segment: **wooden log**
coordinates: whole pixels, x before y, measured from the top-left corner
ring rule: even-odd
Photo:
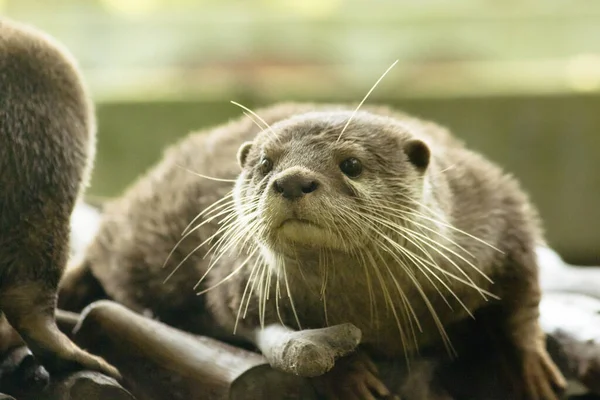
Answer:
[[[262,356],[209,338],[191,335],[137,314],[118,304],[107,301],[99,301],[88,308],[82,316],[80,327],[74,336],[75,341],[105,357],[119,368],[125,377],[125,384],[139,400],[202,398],[212,400],[223,399],[316,399],[308,381],[273,370]],[[567,376],[586,385],[586,391],[597,391],[598,375],[595,366],[600,365],[600,348],[597,342],[591,342],[581,335],[582,326],[600,328],[595,308],[589,304],[575,303],[573,298],[548,295],[542,309],[542,320],[547,331],[551,336],[549,348],[553,357]],[[379,363],[383,378],[393,391],[404,383],[398,379],[405,371],[401,363]],[[582,324],[561,323],[559,331],[549,323],[563,307],[572,307],[580,313],[576,317]],[[75,320],[72,314],[68,314],[72,327]],[[582,317],[581,310],[586,312],[587,319]]]
[[[4,358],[0,367],[2,374],[0,381],[0,390],[8,394],[0,394],[0,399],[11,399],[10,394],[20,400],[135,400],[133,396],[114,380],[97,372],[87,371],[76,372],[65,376],[52,376],[52,382],[49,386],[50,377],[47,371],[39,365],[29,350],[23,346],[13,350]],[[57,311],[57,320],[59,327],[70,333],[79,321],[79,315],[61,311]]]
[[[84,310],[79,327],[73,336],[75,342],[102,356],[118,367],[124,378],[124,384],[139,400],[188,399],[224,400],[277,399],[314,399],[313,388],[303,379],[272,369],[261,355],[210,338],[195,336],[142,316],[116,303],[108,301],[97,301]]]
[[[540,320],[544,330],[556,344],[554,350],[550,342],[549,349],[554,352],[553,356],[567,377],[579,382],[592,392],[600,395],[600,300],[589,296],[572,293],[545,293],[540,306],[541,314]]]
[[[47,390],[43,394],[45,400],[136,400],[132,395],[113,379],[98,372],[90,371],[81,371],[66,376],[59,379]]]
[[[89,308],[80,320],[78,314],[56,312],[62,330],[70,334],[80,321],[80,327],[73,336],[77,343],[104,357],[118,367],[125,377],[123,384],[140,400],[201,398],[209,400],[226,399],[317,399],[306,380],[290,376],[271,369],[260,355],[228,345],[213,339],[191,335],[134,313],[115,303],[101,301]],[[577,389],[569,399],[600,400],[600,342],[600,301],[595,302],[572,293],[583,293],[600,298],[600,268],[581,268],[567,264],[551,249],[541,248],[537,250],[540,263],[543,294],[541,310],[541,319],[544,329],[549,335],[548,347],[552,356]],[[397,364],[385,363],[379,365],[384,380],[392,390],[402,384],[397,378],[405,370]],[[486,379],[486,371],[481,371],[482,377]],[[495,366],[491,365],[489,370],[493,371]]]
[[[72,337],[73,331],[79,322],[80,320],[80,314],[63,310],[57,309],[55,315],[57,326],[66,334],[70,337]]]
[[[549,248],[539,247],[537,251],[540,268],[540,282],[543,293],[540,309],[541,315],[540,319],[543,328],[549,336],[549,348],[566,376],[574,381],[574,388],[583,383],[582,391],[589,390],[600,395],[600,267],[568,265],[556,252]]]
[[[27,347],[22,346],[11,350],[3,359],[0,365],[1,376],[0,377],[0,391],[9,395],[19,397],[26,395],[33,395],[41,393],[49,384],[50,377],[48,373],[37,361]]]

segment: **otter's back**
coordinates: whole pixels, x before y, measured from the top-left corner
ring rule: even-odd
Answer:
[[[4,225],[21,215],[30,215],[38,211],[43,214],[47,207],[56,206],[69,213],[73,203],[78,195],[82,178],[87,179],[94,147],[93,136],[94,123],[90,105],[73,60],[61,46],[42,33],[19,23],[0,18],[0,186],[2,194],[0,198],[0,222]]]

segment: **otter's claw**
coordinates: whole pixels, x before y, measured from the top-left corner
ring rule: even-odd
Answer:
[[[551,359],[545,348],[540,348],[536,351],[526,351],[523,355],[524,388],[526,399],[531,400],[557,400],[560,398],[558,394],[566,389],[567,384],[563,376]]]
[[[108,363],[102,358],[91,354],[85,351],[72,342],[70,339],[59,330],[54,319],[45,315],[38,314],[31,316],[26,325],[22,325],[15,327],[19,332],[35,357],[39,359],[41,364],[51,372],[60,372],[74,370],[84,369],[96,371],[106,374],[118,380],[122,378],[117,369]]]
[[[399,400],[399,397],[391,394],[389,390],[378,377],[378,371],[376,366],[364,352],[360,351],[338,361],[332,370],[319,377],[315,378],[313,382],[318,391],[322,392],[325,399],[330,400],[340,400],[344,399],[361,400],[366,400],[389,399]]]

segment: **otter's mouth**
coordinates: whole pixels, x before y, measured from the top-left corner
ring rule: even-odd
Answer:
[[[279,226],[277,230],[277,235],[279,239],[285,242],[304,243],[304,244],[313,245],[316,243],[322,243],[325,230],[322,227],[307,219],[294,217],[295,218],[285,218]]]
[[[307,219],[292,217],[294,218],[288,218],[282,221],[278,228],[281,228],[285,226],[292,226],[296,225],[301,226],[311,226],[316,228],[320,228],[320,226],[311,221]]]

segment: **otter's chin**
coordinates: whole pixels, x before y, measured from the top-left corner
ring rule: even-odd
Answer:
[[[328,236],[326,231],[321,227],[307,220],[299,219],[288,219],[282,223],[278,229],[278,236],[280,240],[287,241],[297,242],[305,244],[322,244],[325,237]]]
[[[311,248],[336,248],[340,247],[337,238],[332,235],[331,231],[308,220],[295,218],[284,220],[279,226],[274,227],[270,235],[274,249],[291,249],[300,247]]]

